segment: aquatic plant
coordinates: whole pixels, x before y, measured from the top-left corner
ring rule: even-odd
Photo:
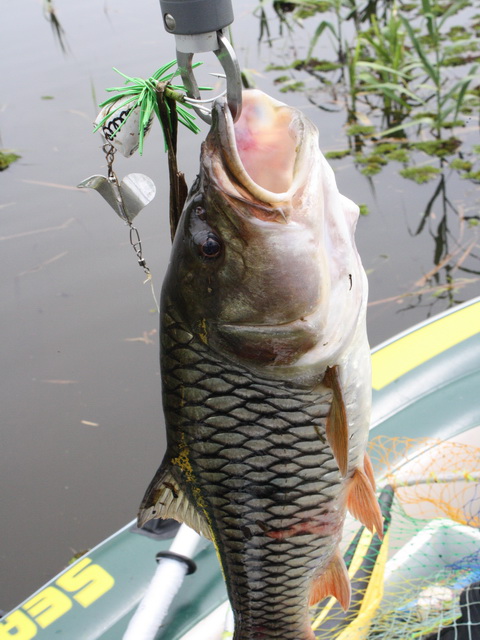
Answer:
[[[345,157],[351,154],[351,150],[349,149],[343,149],[345,150],[331,151],[325,153],[325,157],[328,159],[340,159]]]
[[[14,152],[10,150],[0,149],[0,171],[7,169],[11,164],[21,158],[21,156]]]
[[[345,4],[344,0],[328,0],[323,4],[335,15],[335,22],[323,19],[317,27],[311,40],[310,43],[307,55],[307,61],[311,57],[314,49],[320,37],[325,31],[329,31],[333,36],[336,43],[336,48],[338,61],[343,62],[345,61],[344,45],[343,26],[344,19],[342,14],[342,10]]]
[[[459,170],[462,171],[469,171],[473,168],[473,163],[469,161],[464,160],[460,158],[455,158],[455,159],[451,161],[449,166],[453,169]]]
[[[464,173],[462,177],[468,179],[472,180],[476,182],[480,182],[480,171],[476,170],[478,171],[471,171]]]
[[[438,167],[436,167],[429,165],[423,166],[415,166],[409,167],[404,169],[399,172],[402,177],[413,180],[418,184],[422,184],[431,180],[435,178],[441,171]]]
[[[274,7],[280,23],[292,31],[296,25],[305,26],[317,18],[305,58],[275,68],[290,69],[290,76],[281,79],[286,85],[284,91],[304,91],[311,92],[328,89],[336,101],[343,88],[348,122],[354,124],[362,112],[380,115],[380,121],[375,125],[379,135],[405,138],[412,127],[417,131],[428,130],[438,141],[443,138],[443,130],[463,126],[463,121],[459,116],[463,113],[473,113],[480,105],[473,83],[478,76],[476,63],[459,78],[452,73],[453,55],[460,54],[459,64],[473,63],[476,57],[472,52],[478,50],[477,33],[480,23],[477,15],[466,30],[450,23],[467,5],[465,0],[452,0],[445,9],[437,0],[423,0],[411,4],[368,0],[365,5],[357,0],[323,0],[319,2],[305,2],[299,1],[291,3],[277,3]],[[333,47],[333,60],[320,62],[313,57],[320,39],[329,34]],[[322,84],[316,88],[295,78],[295,72],[305,72],[319,80]],[[353,34],[347,38],[345,24],[348,20],[354,27]],[[267,5],[265,0],[260,4],[265,13]],[[460,41],[462,49],[452,50],[452,41],[458,49]]]
[[[358,40],[364,51],[364,59],[358,60],[356,64],[360,68],[359,79],[362,83],[362,90],[367,93],[381,96],[382,100],[381,111],[386,121],[387,126],[393,126],[402,122],[409,114],[413,107],[423,104],[423,98],[409,87],[413,77],[413,73],[417,64],[406,44],[406,30],[402,28],[402,21],[395,2],[385,25],[380,25],[376,17],[372,15],[370,28],[358,34]]]
[[[452,83],[448,83],[448,79],[445,75],[445,54],[442,50],[443,44],[442,28],[448,19],[462,9],[465,5],[464,0],[456,0],[439,16],[438,3],[433,3],[429,0],[422,0],[422,12],[426,25],[431,54],[425,48],[409,21],[403,15],[401,18],[418,57],[417,65],[426,74],[427,78],[433,85],[433,94],[428,99],[434,98],[435,108],[432,123],[433,133],[437,138],[441,138],[443,125],[453,112],[453,120],[456,119],[465,99],[468,87],[477,74],[477,66],[473,67],[466,76]]]

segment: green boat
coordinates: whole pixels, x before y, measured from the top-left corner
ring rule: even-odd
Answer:
[[[434,469],[441,456],[459,457],[459,447],[465,452],[474,451],[476,428],[480,427],[480,297],[420,324],[373,349],[373,409],[371,437],[381,455],[371,455],[381,491],[380,499],[388,532],[383,542],[352,521],[346,525],[344,554],[354,588],[351,611],[344,615],[333,600],[324,601],[311,612],[316,637],[358,640],[365,638],[480,638],[480,622],[466,615],[465,595],[480,578],[480,542],[477,494],[480,464],[453,461],[443,474]],[[70,640],[108,640],[154,638],[158,640],[215,640],[231,636],[226,590],[213,545],[172,521],[157,522],[150,531],[139,531],[134,520],[87,553],[0,620],[0,640],[20,640],[64,638]],[[423,500],[437,505],[442,517],[407,513],[408,491],[421,491]],[[446,450],[444,442],[460,437],[471,442]],[[447,487],[455,487],[455,499],[437,493]],[[448,636],[449,625],[470,635]],[[408,631],[388,631],[388,624],[396,630],[406,621]],[[442,558],[442,571],[438,573],[437,555]],[[409,530],[399,528],[399,522],[409,523]],[[418,581],[417,591],[411,586]]]

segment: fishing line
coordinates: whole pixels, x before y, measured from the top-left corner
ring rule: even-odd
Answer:
[[[160,309],[158,300],[156,296],[154,287],[153,282],[153,278],[150,272],[144,282],[145,285],[148,281],[150,284],[152,296],[154,300],[157,311],[160,315]]]

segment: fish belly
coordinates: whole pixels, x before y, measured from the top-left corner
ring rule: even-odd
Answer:
[[[271,638],[286,640],[305,640],[313,637],[308,620],[308,604],[312,579],[326,569],[337,548],[344,519],[344,487],[335,458],[325,436],[325,425],[331,402],[331,392],[327,389],[322,393],[297,388],[258,376],[245,368],[222,358],[208,347],[208,342],[193,337],[177,318],[173,309],[166,309],[162,338],[162,372],[165,411],[168,429],[168,456],[172,476],[195,510],[205,519],[219,553],[236,622],[235,640],[256,640]]]

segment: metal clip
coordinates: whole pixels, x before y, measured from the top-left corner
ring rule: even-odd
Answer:
[[[242,86],[240,69],[234,49],[222,31],[217,31],[218,47],[214,52],[224,69],[226,80],[226,99],[234,121],[238,119],[241,113],[242,103]],[[211,111],[208,106],[224,93],[202,101],[192,67],[194,53],[179,51],[177,47],[177,62],[184,85],[187,91],[187,97],[186,102],[191,105],[199,117],[209,124],[212,122]]]

